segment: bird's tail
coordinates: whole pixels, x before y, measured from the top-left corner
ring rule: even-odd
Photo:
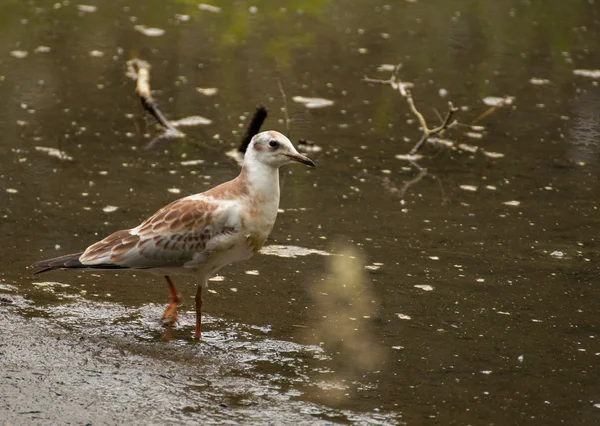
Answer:
[[[44,268],[34,273],[34,275],[57,269],[97,269],[104,270],[125,269],[129,269],[129,267],[111,263],[95,264],[91,265],[87,264],[82,264],[79,259],[83,252],[78,252],[80,253],[71,254],[36,262],[32,266],[35,268]]]
[[[56,269],[64,269],[85,268],[89,267],[84,265],[79,261],[79,257],[84,253],[82,252],[79,253],[71,254],[58,257],[50,259],[42,260],[37,262],[32,265],[35,268],[44,268],[34,273],[34,275]]]

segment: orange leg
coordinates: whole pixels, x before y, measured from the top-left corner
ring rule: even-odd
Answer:
[[[176,322],[178,318],[178,314],[177,307],[180,302],[179,296],[172,281],[169,276],[165,276],[169,287],[169,303],[166,308],[163,314],[163,322],[169,326],[172,326]]]
[[[196,306],[196,327],[195,332],[193,337],[195,341],[199,341],[201,333],[201,325],[202,321],[201,317],[202,297],[202,290],[203,284],[199,284],[197,289],[197,293],[195,298]]]

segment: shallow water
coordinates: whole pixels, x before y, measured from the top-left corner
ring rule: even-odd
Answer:
[[[215,2],[220,11],[192,2],[137,1],[97,3],[97,10],[71,3],[9,1],[0,6],[0,96],[4,101],[0,119],[0,325],[4,335],[0,355],[6,372],[0,384],[0,415],[11,423],[102,422],[272,423],[491,424],[597,424],[600,420],[598,292],[598,207],[600,151],[600,76],[582,70],[600,69],[600,9],[596,1],[399,1],[386,4],[369,1],[311,1],[239,3]],[[42,258],[78,251],[114,230],[134,226],[165,203],[235,177],[239,167],[225,153],[237,146],[258,103],[265,103],[270,113],[263,127],[284,131],[296,142],[305,138],[322,149],[307,153],[319,167],[282,169],[282,211],[267,245],[302,248],[273,248],[243,264],[223,268],[205,300],[206,331],[202,345],[192,345],[194,282],[176,279],[183,301],[181,321],[167,344],[158,321],[168,294],[164,280],[142,274],[58,272],[33,277],[28,265]],[[404,158],[422,134],[404,99],[388,86],[361,82],[365,76],[387,80],[400,62],[399,78],[410,83],[416,104],[433,128],[452,100],[460,123],[444,135],[454,147],[427,143],[420,151],[424,177]],[[167,140],[142,111],[125,63],[134,56],[150,61],[153,93],[169,120],[200,116],[213,122],[180,128],[187,137]],[[491,110],[489,97],[511,98],[510,104]]]

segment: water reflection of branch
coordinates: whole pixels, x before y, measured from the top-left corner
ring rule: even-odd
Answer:
[[[448,200],[441,180],[439,177],[428,172],[428,169],[421,166],[414,160],[407,160],[411,166],[418,171],[417,175],[413,178],[403,182],[400,188],[399,188],[393,184],[390,178],[386,177],[383,178],[383,185],[391,194],[400,198],[401,202],[404,203],[406,194],[411,187],[421,181],[426,177],[430,177],[438,182],[442,196],[442,205],[446,204]]]

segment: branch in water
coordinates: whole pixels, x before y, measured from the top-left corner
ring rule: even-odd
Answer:
[[[238,149],[238,152],[245,153],[250,142],[253,137],[258,134],[267,116],[267,110],[265,106],[261,104],[257,106],[256,110],[252,119]]]
[[[449,110],[443,122],[438,126],[431,129],[427,126],[427,123],[423,115],[416,107],[410,88],[413,87],[412,83],[404,82],[399,79],[398,76],[401,66],[397,65],[390,79],[387,80],[375,79],[367,77],[362,78],[362,82],[388,85],[399,92],[401,96],[405,98],[412,112],[416,117],[423,133],[421,137],[414,147],[409,151],[409,155],[415,155],[422,145],[430,138],[435,135],[442,133],[447,129],[452,127],[457,124],[456,120],[452,121],[453,116],[459,110],[449,101]]]
[[[166,131],[168,136],[176,136],[180,137],[185,135],[180,131],[174,127],[159,109],[157,104],[151,94],[150,83],[150,71],[151,67],[148,62],[140,59],[133,59],[127,62],[128,71],[127,75],[136,80],[136,91],[145,110],[149,112]]]

